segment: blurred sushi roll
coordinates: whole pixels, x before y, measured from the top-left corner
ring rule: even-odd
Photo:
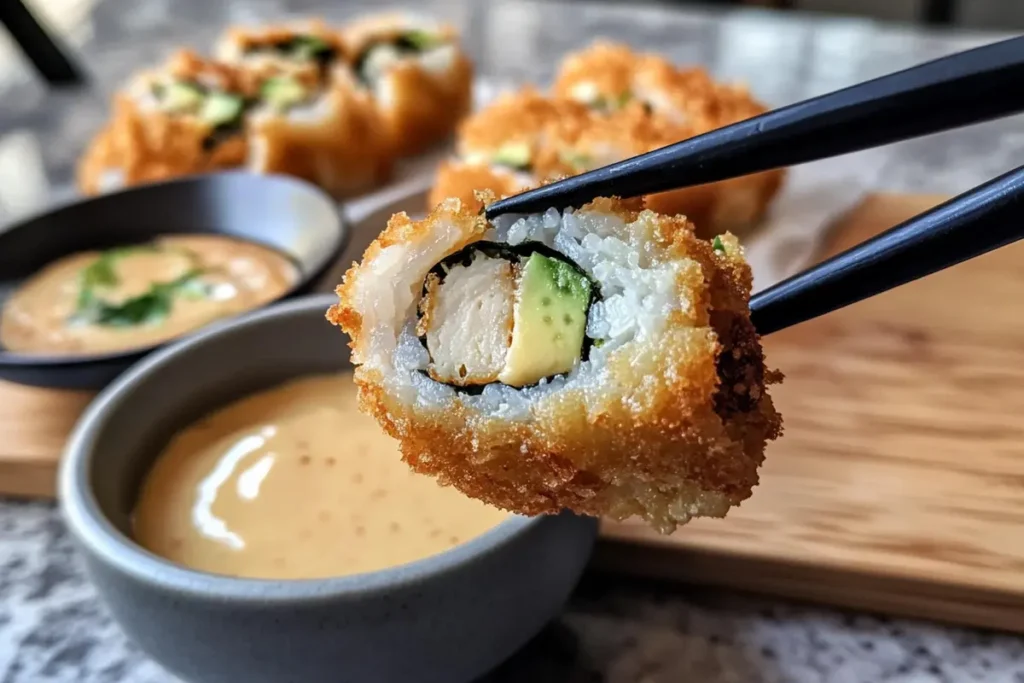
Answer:
[[[661,57],[634,52],[620,44],[598,42],[564,60],[552,90],[555,97],[571,99],[585,105],[606,121],[597,123],[579,157],[592,160],[582,170],[588,170],[716,129],[763,113],[767,109],[752,98],[745,88],[715,82],[702,68],[677,68]],[[707,237],[724,232],[747,234],[763,218],[771,201],[778,192],[784,179],[785,171],[775,170],[701,187],[663,193],[646,198],[649,207],[660,212],[685,214],[696,224],[699,235]],[[644,116],[652,120],[647,126],[639,122]]]
[[[472,104],[472,65],[460,46],[457,33],[453,28],[409,15],[389,14],[365,18],[344,28],[343,35],[357,80],[374,96],[386,123],[397,154],[410,155],[421,152],[451,135],[458,123],[469,111]]]
[[[490,190],[498,196],[509,195],[536,185],[548,177],[572,174],[571,168],[558,150],[569,148],[590,123],[591,115],[585,106],[570,100],[554,100],[531,88],[501,96],[494,103],[466,119],[459,127],[455,157],[441,165],[428,200],[431,207],[450,197],[458,198],[472,209],[481,206],[474,195],[477,190]]]
[[[489,504],[529,516],[567,510],[622,519],[636,515],[665,534],[696,516],[721,516],[751,494],[767,442],[781,434],[781,420],[765,387],[782,377],[766,368],[759,339],[749,319],[751,274],[735,237],[726,234],[710,242],[698,239],[687,219],[640,209],[640,202],[599,199],[578,210],[498,218],[494,223],[456,199],[447,199],[420,222],[399,213],[345,276],[328,318],[349,334],[362,405],[400,445],[408,466]]]
[[[108,124],[95,138],[81,161],[78,171],[78,183],[83,192],[90,194],[139,183],[159,180],[181,175],[237,167],[246,162],[247,142],[244,134],[245,112],[251,97],[257,92],[258,80],[243,70],[204,59],[189,51],[180,51],[159,68],[139,74],[115,98],[113,114]]]
[[[231,28],[216,42],[213,55],[219,60],[258,69],[270,67],[276,70],[303,70],[308,67],[314,67],[326,72],[339,68],[347,68],[347,52],[338,32],[318,19],[275,26],[242,28],[238,27]]]
[[[311,181],[337,197],[347,197],[375,187],[390,178],[393,162],[389,133],[377,107],[367,92],[357,86],[347,73],[340,73],[328,79],[318,67],[308,65],[300,69],[260,68],[260,87],[248,114],[249,155],[247,165],[255,172],[288,174]]]

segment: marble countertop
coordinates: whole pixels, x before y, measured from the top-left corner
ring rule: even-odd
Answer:
[[[488,680],[648,682],[692,680],[704,683],[932,682],[963,681],[1024,682],[1024,640],[1012,636],[808,607],[702,587],[670,587],[589,575],[560,618]],[[994,34],[936,33],[856,19],[769,14],[755,11],[715,12],[622,3],[529,2],[522,0],[430,0],[416,6],[462,25],[481,74],[498,80],[546,82],[562,54],[602,35],[665,54],[680,62],[703,62],[718,76],[746,81],[758,96],[778,106],[1001,37]],[[89,90],[48,92],[0,34],[0,217],[6,219],[42,206],[67,189],[78,153],[106,114],[108,94],[135,68],[157,60],[176,44],[208,45],[223,25],[311,12],[334,20],[382,4],[364,0],[336,3],[296,0],[251,0],[208,3],[197,0],[56,0],[39,4],[92,76]],[[139,652],[116,627],[86,581],[59,516],[51,504],[0,500],[0,683],[161,683],[174,680]],[[869,176],[870,189],[957,193],[1013,167],[1024,157],[1024,119],[1012,118],[849,157],[847,162]]]

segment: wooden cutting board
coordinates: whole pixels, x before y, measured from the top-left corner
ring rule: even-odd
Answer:
[[[725,520],[700,520],[665,539],[637,524],[607,524],[594,563],[598,569],[634,575],[724,585],[852,607],[1024,631],[1024,318],[1015,314],[1024,297],[1024,244],[1019,244],[766,339],[769,363],[787,373],[786,383],[772,390],[786,422],[785,437],[771,448],[754,496]],[[55,466],[66,434],[90,398],[88,394],[41,390],[0,383],[0,492],[33,496],[52,495]],[[938,202],[938,197],[875,195],[837,225],[826,251],[838,252]]]
[[[665,539],[636,524],[606,524],[597,567],[632,574],[744,588],[858,608],[1024,632],[1024,317],[1019,314],[1024,295],[1024,243],[1020,243],[765,339],[769,363],[786,373],[785,383],[772,391],[785,422],[785,436],[770,447],[755,495],[724,520],[698,520]],[[937,202],[939,198],[872,196],[834,232],[827,251],[839,252]]]

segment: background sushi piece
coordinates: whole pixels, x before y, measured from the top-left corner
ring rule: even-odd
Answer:
[[[338,74],[332,79],[321,78],[314,66],[299,72],[290,69],[271,76],[265,69],[260,94],[249,114],[247,125],[249,140],[248,169],[263,173],[285,173],[311,181],[337,197],[348,197],[371,189],[386,181],[391,176],[393,161],[389,133],[378,108],[364,89],[358,87],[347,74]]]
[[[599,41],[591,47],[564,58],[550,96],[529,88],[507,97],[467,119],[458,132],[457,159],[442,166],[429,199],[431,206],[450,196],[473,203],[473,190],[490,189],[500,196],[524,189],[532,175],[531,187],[559,177],[574,175],[687,139],[766,111],[744,88],[716,83],[703,69],[680,69],[661,57],[634,52],[625,46]],[[784,170],[766,172],[719,183],[646,196],[648,206],[661,213],[686,215],[696,226],[697,235],[705,238],[726,232],[745,236],[758,227],[785,179]]]
[[[461,119],[469,112],[472,102],[473,67],[458,42],[458,35],[454,29],[419,17],[401,14],[389,14],[366,18],[349,25],[343,33],[357,78],[373,95],[387,124],[396,153],[403,155],[417,154],[450,136]]]
[[[554,96],[572,99],[586,105],[600,117],[609,118],[608,125],[597,123],[590,133],[581,157],[587,159],[596,152],[605,152],[599,163],[589,162],[583,170],[588,170],[695,136],[763,113],[768,109],[752,98],[745,87],[715,82],[703,68],[679,68],[660,56],[634,52],[624,45],[599,40],[588,48],[565,57],[551,90]],[[724,232],[744,235],[752,231],[765,216],[767,208],[784,181],[785,171],[778,169],[720,183],[648,196],[648,205],[659,212],[684,214],[695,223],[699,235],[707,237]],[[641,121],[645,117],[650,120],[647,126]]]
[[[204,59],[189,51],[179,51],[160,68],[138,74],[127,87],[115,96],[114,111],[109,123],[94,139],[80,162],[78,176],[79,189],[88,194],[181,175],[238,167],[244,163],[249,151],[244,131],[244,116],[248,101],[257,90],[258,82],[245,71]]]

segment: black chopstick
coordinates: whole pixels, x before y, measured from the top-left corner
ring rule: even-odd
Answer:
[[[22,0],[0,0],[0,21],[8,30],[39,74],[51,85],[58,87],[83,85],[86,79],[81,71],[58,44],[58,40],[48,33]]]
[[[836,310],[1024,238],[1024,165],[903,223],[820,264],[755,295],[751,300],[751,316],[755,327],[762,336]]]
[[[506,213],[531,213],[553,208],[578,207],[600,196],[631,197],[717,181],[862,150],[1013,114],[1024,110],[1024,36],[956,54],[790,106],[614,164],[492,203],[485,212],[489,218]]]

